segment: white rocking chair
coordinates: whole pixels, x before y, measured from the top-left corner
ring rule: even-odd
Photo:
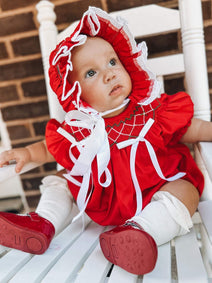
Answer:
[[[195,146],[195,158],[205,177],[205,190],[198,210],[193,217],[194,227],[189,234],[179,237],[164,245],[159,247],[159,255],[155,269],[150,273],[143,276],[138,276],[128,273],[116,266],[112,266],[104,257],[100,249],[97,236],[105,229],[86,218],[87,227],[83,233],[81,230],[81,223],[72,223],[54,239],[45,254],[37,256],[14,250],[10,250],[0,246],[0,282],[59,282],[98,283],[109,282],[115,283],[144,282],[190,282],[195,283],[212,282],[212,226],[211,222],[212,214],[212,174],[212,143],[201,143]],[[139,7],[112,13],[115,16],[119,15],[127,20],[131,30],[137,38],[153,34],[159,34],[169,31],[182,30],[183,54],[172,55],[159,58],[150,59],[148,63],[151,70],[156,73],[162,82],[165,75],[185,72],[186,77],[187,91],[191,95],[195,105],[195,116],[204,119],[210,120],[210,109],[206,62],[201,9],[201,0],[179,0],[179,11],[152,5]],[[42,0],[37,5],[40,28],[39,32],[48,96],[50,115],[61,121],[63,120],[63,112],[51,90],[48,83],[48,58],[51,51],[59,41],[71,33],[76,24],[76,22],[58,35],[54,22],[56,18],[51,1]],[[0,169],[0,182],[11,176],[15,175],[14,165]],[[29,163],[21,172],[24,172],[38,165]]]

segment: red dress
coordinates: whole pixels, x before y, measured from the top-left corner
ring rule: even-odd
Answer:
[[[135,169],[136,175],[142,194],[142,206],[145,207],[150,201],[152,197],[167,181],[161,178],[157,172],[151,159],[150,154],[147,148],[147,142],[154,149],[160,168],[166,178],[168,178],[180,172],[185,172],[183,179],[190,181],[202,194],[204,183],[203,177],[187,147],[179,141],[189,126],[193,115],[193,104],[189,96],[183,92],[172,95],[163,94],[160,98],[156,99],[150,104],[141,106],[131,101],[125,110],[120,114],[114,117],[104,119],[110,147],[110,159],[108,167],[112,177],[112,181],[108,187],[102,187],[98,180],[97,159],[93,160],[91,167],[92,174],[90,180],[89,192],[91,195],[85,211],[94,221],[102,225],[119,225],[135,215],[137,205],[135,187],[132,178],[132,171],[130,165],[130,158],[132,145],[119,149],[117,145],[121,142],[131,139],[136,139],[144,126],[150,118],[154,120],[152,125],[145,135],[146,142],[141,139],[138,143],[135,159]],[[49,150],[55,158],[57,162],[70,171],[74,163],[69,156],[70,142],[56,131],[62,125],[55,120],[50,120],[47,126],[46,133],[46,137],[47,145]],[[68,181],[70,190],[75,199],[77,199],[80,187]],[[77,140],[81,140],[90,134],[88,130],[80,130],[74,135]],[[77,149],[73,149],[73,152],[76,157],[80,154]],[[82,176],[74,178],[82,183]],[[101,178],[101,182],[105,181],[105,173]],[[66,125],[63,122],[63,128],[68,129]]]

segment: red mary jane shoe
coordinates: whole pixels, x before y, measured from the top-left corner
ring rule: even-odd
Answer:
[[[127,222],[126,224],[117,227],[109,231],[100,234],[100,245],[104,255],[110,262],[121,267],[122,268],[131,273],[139,275],[145,274],[150,272],[154,269],[157,259],[157,246],[153,238],[146,232],[136,223],[131,222]]]
[[[12,213],[0,212],[0,243],[1,245],[20,250],[30,253],[35,254],[40,254],[44,253],[47,249],[55,233],[55,229],[53,225],[47,220],[39,216],[37,213],[33,212],[26,215],[17,215]]]

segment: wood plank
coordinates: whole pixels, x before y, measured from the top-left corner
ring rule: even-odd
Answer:
[[[48,250],[42,255],[37,255],[32,258],[27,264],[20,269],[10,282],[18,283],[27,282],[33,283],[34,282],[40,282],[43,278],[54,265],[57,261],[66,251],[73,243],[79,236],[82,232],[82,226],[80,220],[71,224],[52,241]],[[87,226],[87,221],[86,224]]]
[[[160,34],[164,32],[168,32],[175,31],[180,29],[180,21],[179,10],[162,7],[158,5],[153,4],[127,9],[110,13],[113,17],[121,17],[128,23],[130,31],[133,33],[134,37],[142,37],[148,35],[148,36],[156,34]]]
[[[104,230],[104,227],[92,222],[84,232],[80,236],[74,243],[58,261],[55,265],[49,272],[43,280],[42,282],[45,283],[59,282],[61,283],[66,282],[70,282],[73,278],[77,276],[77,273],[82,266],[84,262],[88,257],[91,252],[95,247],[98,243],[98,237],[100,233]]]
[[[133,33],[134,37],[142,37],[148,35],[160,34],[164,32],[170,32],[178,30],[180,27],[180,22],[179,11],[175,9],[171,9],[163,7],[158,6],[153,4],[154,5],[149,5],[132,8],[114,12],[110,13],[114,18],[119,17],[123,18],[127,22],[129,26],[130,31]],[[71,34],[79,21],[75,22],[58,35],[57,42],[59,42],[63,39]],[[154,23],[157,22],[157,25]],[[140,28],[145,27],[146,28]]]
[[[209,175],[212,182],[212,143],[210,142],[200,142],[199,144],[198,142],[198,147],[200,151],[202,157],[207,169]]]
[[[153,271],[152,272],[145,275],[144,275],[143,279],[143,283],[160,283],[158,282],[165,283],[170,283],[172,279],[171,276],[171,243],[169,242],[165,244],[158,247],[158,259],[155,267]]]
[[[76,280],[73,282],[78,283],[83,283],[88,282],[97,283],[101,283],[105,281],[106,275],[107,275],[112,264],[108,261],[107,261],[102,252],[100,246],[99,242],[97,246],[86,261],[82,269],[77,276]]]
[[[119,283],[117,282],[124,283],[136,283],[137,281],[138,276],[134,274],[130,273],[119,267],[115,265],[114,265],[113,269],[108,280],[108,283]]]
[[[12,278],[25,263],[31,259],[32,255],[18,250],[12,250],[9,252],[1,258],[0,259],[0,283],[7,282]]]
[[[208,234],[208,239],[209,237],[211,244],[212,242],[212,220],[211,222],[212,216],[212,200],[208,200],[206,201],[201,201],[199,204],[198,209],[200,214],[205,227]]]
[[[196,283],[204,283],[208,282],[207,275],[203,262],[194,230],[193,228],[192,228],[190,233],[187,234],[176,238],[175,241],[176,257],[178,277],[178,283],[185,283],[189,282]]]
[[[9,250],[10,249],[1,245],[0,246],[0,256],[1,256],[5,253],[7,253],[5,252]]]
[[[177,55],[172,55],[155,58],[148,59],[147,62],[147,67],[154,73],[158,76],[163,76],[172,74],[183,73],[185,69],[184,65],[184,61],[183,54],[175,54]]]

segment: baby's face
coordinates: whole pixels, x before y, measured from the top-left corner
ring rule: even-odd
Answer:
[[[86,42],[84,45],[74,48],[72,55],[73,70],[70,75],[70,79],[72,82],[77,81],[80,83],[82,90],[81,98],[99,112],[102,112],[116,108],[129,96],[132,86],[131,78],[120,61],[116,53],[111,45],[103,39],[98,37],[88,37]],[[125,109],[120,109],[108,115],[107,117],[115,116]]]

